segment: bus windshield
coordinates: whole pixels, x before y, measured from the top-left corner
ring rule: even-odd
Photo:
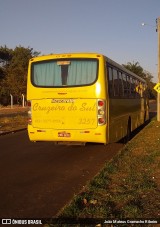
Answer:
[[[53,87],[72,86],[82,86],[92,84],[96,81],[97,77],[98,67],[98,62],[97,60],[92,58],[93,59],[61,59],[42,61],[36,62],[32,64],[31,72],[32,84],[37,87]]]

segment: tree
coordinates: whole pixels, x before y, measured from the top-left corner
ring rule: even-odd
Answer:
[[[26,94],[27,75],[28,65],[29,59],[33,57],[37,56],[41,53],[34,51],[33,52],[33,48],[29,48],[21,47],[22,46],[17,47],[13,50],[9,49],[5,46],[0,48],[0,59],[2,59],[3,63],[0,69],[1,76],[0,85],[0,103],[1,101],[3,105],[3,99],[7,100],[6,97],[9,97],[11,93],[12,94],[16,100],[14,100],[18,103],[22,96],[22,94]]]
[[[145,80],[147,84],[147,91],[146,91],[148,95],[149,98],[156,98],[156,93],[153,88],[155,85],[156,84],[152,82],[153,76],[149,72],[144,70],[140,65],[139,62],[135,62],[135,63],[128,62],[127,65],[123,64],[124,67],[137,75]]]
[[[12,58],[12,53],[13,51],[5,46],[3,48],[1,45],[0,50],[0,79],[3,79],[5,76],[5,69],[6,67],[9,63]]]

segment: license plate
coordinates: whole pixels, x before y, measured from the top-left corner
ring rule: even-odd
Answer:
[[[71,134],[66,132],[59,132],[58,135],[58,137],[71,137]]]

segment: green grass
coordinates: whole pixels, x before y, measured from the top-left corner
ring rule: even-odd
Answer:
[[[70,204],[65,207],[58,216],[60,218],[102,218],[106,219],[143,218],[160,218],[160,178],[158,177],[160,173],[159,166],[160,168],[160,123],[152,120],[149,125],[144,128],[136,137],[131,140],[111,162],[105,164],[103,169],[85,188],[80,194],[74,197]]]

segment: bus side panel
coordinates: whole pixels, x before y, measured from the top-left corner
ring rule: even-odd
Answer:
[[[132,131],[142,124],[142,115],[143,114],[144,117],[144,112],[142,113],[141,110],[141,99],[131,99],[133,100],[127,99],[110,99],[109,106],[109,142],[114,142],[119,140],[125,136],[126,137],[129,118],[131,119],[131,131]]]

